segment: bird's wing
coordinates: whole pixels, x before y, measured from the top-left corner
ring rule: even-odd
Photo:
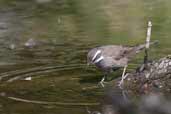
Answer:
[[[119,60],[126,57],[130,57],[129,56],[131,53],[133,49],[132,47],[124,47],[120,50],[120,54],[119,52],[118,56],[115,57],[116,60]]]
[[[103,50],[102,53],[104,57],[110,57],[116,60],[120,60],[121,58],[125,57],[131,52],[132,48],[133,47],[127,47],[119,45],[111,45],[107,46],[104,46],[100,48]]]

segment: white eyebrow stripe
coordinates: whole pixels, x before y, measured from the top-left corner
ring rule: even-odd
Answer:
[[[93,62],[97,56],[97,55],[101,53],[101,50],[97,50],[97,51],[93,57],[92,60]]]
[[[104,57],[103,56],[99,56],[101,57],[97,59],[94,63],[97,63],[104,59]]]

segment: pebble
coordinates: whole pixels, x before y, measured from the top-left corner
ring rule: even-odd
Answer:
[[[27,77],[23,80],[31,81],[32,79],[32,77]]]
[[[158,67],[158,63],[155,63],[154,66],[157,67]]]
[[[168,69],[169,63],[166,63],[165,67],[166,65],[166,69],[167,67]]]
[[[127,78],[128,81],[132,80],[130,79],[132,78]]]
[[[169,65],[171,65],[171,61],[170,60]]]
[[[151,67],[150,72],[151,73],[154,71]]]
[[[16,48],[15,44],[10,44],[9,46],[9,50],[10,49],[12,50]]]
[[[0,95],[1,96],[6,96],[6,93],[5,92],[1,92]]]
[[[165,63],[168,63],[170,61],[167,59],[166,58]]]
[[[159,71],[158,69],[158,74],[165,73],[167,72],[167,69],[160,69]]]
[[[159,88],[162,88],[164,86],[160,85]]]
[[[165,61],[162,61],[159,66],[159,68],[163,68],[165,63],[163,62]]]
[[[150,73],[148,73],[144,76],[148,79],[150,77]]]
[[[30,39],[26,42],[25,42],[24,46],[27,47],[31,48],[32,47],[36,46],[36,41],[35,40],[31,38],[32,39]]]
[[[167,69],[164,69],[163,72],[166,73],[167,71]]]
[[[164,70],[167,66],[166,62],[165,65],[163,66]]]

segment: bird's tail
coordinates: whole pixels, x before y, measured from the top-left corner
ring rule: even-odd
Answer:
[[[140,44],[142,45],[135,46],[134,50],[137,54],[138,53],[146,47],[146,44]],[[158,44],[159,42],[157,39],[156,41],[150,42],[150,45]]]
[[[128,58],[131,58],[136,54],[140,52],[144,49],[145,49],[146,45],[146,42],[145,44],[141,44],[133,47],[127,55]],[[150,45],[157,44],[158,43],[157,39],[156,41],[150,42]]]

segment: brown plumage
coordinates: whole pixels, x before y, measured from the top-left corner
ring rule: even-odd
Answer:
[[[122,67],[126,67],[129,61],[138,53],[145,48],[145,44],[140,44],[142,45],[135,46],[129,47],[131,46],[114,45],[110,45],[102,46],[91,49],[88,53],[87,57],[87,61],[89,64],[93,64],[101,70],[105,72],[105,73],[109,73]],[[149,44],[153,44],[157,42],[155,41],[156,42],[152,42]],[[102,80],[104,80],[103,78]]]
[[[102,68],[101,70],[108,72],[112,70],[113,67],[123,67],[128,64],[128,60],[129,62],[133,56],[134,56],[141,50],[145,47],[144,43],[143,45],[132,47],[117,45],[110,45],[98,47],[91,50],[89,52],[87,56],[88,63],[93,64],[95,64],[98,68]],[[104,59],[96,63],[94,63],[94,61],[101,57],[102,55],[104,58]],[[102,52],[98,54],[94,60],[91,59],[95,56],[95,53],[99,50]],[[105,67],[102,67],[103,66]],[[103,69],[104,68],[106,69]]]

